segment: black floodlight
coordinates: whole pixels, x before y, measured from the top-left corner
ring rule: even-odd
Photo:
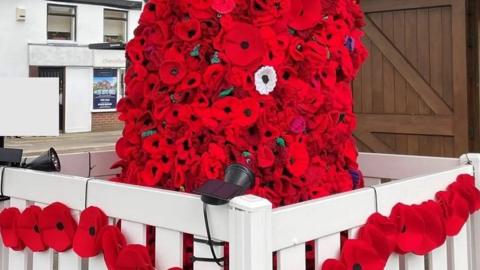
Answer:
[[[202,196],[201,198],[204,203],[212,205],[220,205],[228,203],[233,198],[244,194],[249,188],[253,186],[255,177],[252,171],[248,168],[239,164],[231,164],[225,171],[224,181],[218,180],[209,180],[197,190],[193,192]]]
[[[25,168],[39,171],[50,172],[60,172],[61,168],[61,166],[59,158],[54,148],[50,148],[49,150],[36,158],[32,161],[28,163],[24,164],[22,164],[22,167]]]

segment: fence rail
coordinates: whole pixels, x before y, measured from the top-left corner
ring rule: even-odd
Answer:
[[[347,230],[349,237],[355,237],[358,227],[362,226],[368,217],[376,211],[386,215],[397,202],[413,204],[433,198],[435,192],[444,189],[461,173],[475,174],[480,180],[480,155],[472,154],[456,159],[373,154],[361,154],[359,160],[365,175],[371,179],[396,179],[391,182],[311,201],[274,209],[267,200],[251,195],[236,198],[225,206],[209,206],[208,211],[213,239],[229,242],[230,270],[272,270],[272,254],[276,252],[278,270],[305,270],[306,242],[314,241],[316,270],[328,258],[337,257],[340,249],[340,234]],[[116,183],[101,180],[118,173],[108,167],[117,159],[113,152],[66,154],[61,157],[63,170],[61,175],[9,168],[4,169],[2,180],[3,195],[10,196],[12,200],[2,204],[0,208],[14,206],[22,209],[32,204],[43,206],[59,200],[71,208],[76,219],[85,207],[93,205],[102,208],[110,218],[122,220],[122,230],[130,243],[146,244],[146,226],[155,226],[156,242],[156,269],[161,270],[183,265],[183,233],[191,234],[199,238],[206,238],[202,204],[198,196],[175,192]],[[480,269],[480,215],[475,214],[457,237],[449,239],[445,245],[424,258],[411,255],[391,257],[386,269],[393,270],[427,269],[431,270],[450,269]],[[59,254],[50,250],[43,253],[17,252],[0,248],[0,270],[63,269],[74,270],[87,269],[91,270],[106,269],[102,255],[83,261],[71,251]],[[210,257],[210,250],[204,243],[194,243],[195,256]],[[196,262],[193,269],[199,270],[222,269],[214,263]],[[216,254],[222,254],[223,250],[218,249]]]

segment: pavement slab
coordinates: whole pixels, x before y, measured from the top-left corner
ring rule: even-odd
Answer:
[[[19,138],[7,137],[5,143],[5,147],[10,148],[23,149],[26,156],[33,156],[44,152],[53,146],[58,153],[70,153],[94,151],[103,151],[114,150],[116,142],[123,132],[119,131],[109,131],[107,132],[75,133],[62,134],[58,137],[23,137]]]

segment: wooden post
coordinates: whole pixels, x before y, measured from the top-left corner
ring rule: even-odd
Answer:
[[[230,258],[229,265],[231,270],[272,270],[272,229],[271,225],[272,209],[271,203],[265,199],[251,195],[245,195],[247,196],[237,197],[230,202],[229,219],[229,228]]]

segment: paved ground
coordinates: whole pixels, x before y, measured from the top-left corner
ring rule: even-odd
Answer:
[[[11,138],[6,138],[6,147],[24,149],[24,154],[31,156],[41,153],[47,150],[51,147],[54,147],[58,153],[68,153],[89,151],[112,150],[114,149],[116,141],[121,136],[121,131],[115,131],[111,132],[78,133],[72,134],[63,134],[58,137],[33,137]]]

